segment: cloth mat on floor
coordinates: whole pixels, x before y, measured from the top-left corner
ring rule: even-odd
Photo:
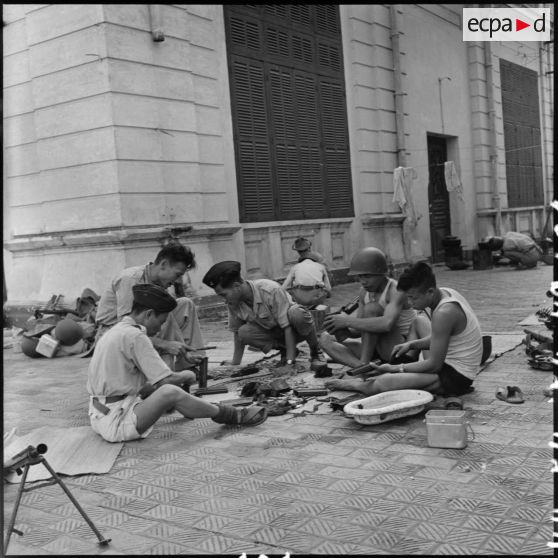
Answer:
[[[4,452],[5,460],[10,458],[30,445],[46,444],[48,449],[43,456],[56,473],[70,476],[91,473],[101,474],[109,472],[123,447],[123,443],[110,443],[104,440],[88,426],[69,428],[54,428],[45,426],[34,430],[25,436],[17,436],[14,430],[4,437]],[[50,478],[50,473],[42,463],[30,466],[26,482],[33,482]],[[7,482],[14,483],[19,483],[22,477],[15,472],[3,475]]]

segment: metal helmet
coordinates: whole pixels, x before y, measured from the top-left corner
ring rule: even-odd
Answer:
[[[65,318],[57,323],[54,331],[56,339],[59,340],[62,345],[68,345],[70,346],[76,344],[79,340],[83,338],[83,330],[77,322],[69,318]]]
[[[357,252],[352,258],[348,275],[358,275],[362,274],[383,275],[388,274],[388,267],[385,254],[379,249],[372,247],[366,247]]]
[[[43,356],[35,350],[37,346],[40,339],[33,337],[29,337],[24,335],[21,341],[21,347],[23,354],[29,357],[34,358],[39,358]]]

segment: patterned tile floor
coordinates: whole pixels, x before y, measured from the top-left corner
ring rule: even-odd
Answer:
[[[553,478],[551,472],[552,404],[543,394],[553,375],[528,367],[523,345],[512,348],[491,363],[477,378],[474,392],[464,397],[474,435],[464,450],[428,447],[423,413],[375,426],[362,426],[323,405],[315,412],[271,417],[259,427],[243,429],[217,425],[208,419],[186,420],[176,413],[162,417],[148,439],[126,443],[109,474],[63,478],[66,484],[104,537],[113,539],[109,546],[97,546],[97,538],[59,487],[50,485],[24,494],[15,525],[24,535],[12,534],[8,554],[168,554],[295,554],[551,555]],[[44,424],[78,426],[87,424],[85,382],[87,361],[73,357],[36,361],[8,350],[4,353],[4,431],[16,426],[20,435]],[[456,287],[473,303],[484,331],[506,335],[523,332],[517,321],[550,302],[544,295],[553,276],[550,266],[524,271],[507,269],[455,272],[437,268],[438,284]],[[218,342],[222,355],[230,349],[230,336],[219,319],[203,324],[206,341]],[[525,395],[525,404],[511,405],[494,398],[498,385],[520,385]],[[4,523],[9,522],[18,485],[4,485]],[[332,303],[345,302],[356,289],[355,284],[336,287]]]

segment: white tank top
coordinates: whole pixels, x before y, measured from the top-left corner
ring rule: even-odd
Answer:
[[[398,319],[397,324],[399,331],[403,337],[407,338],[410,326],[416,316],[416,311],[412,308],[402,310]],[[392,284],[397,284],[396,280],[392,278],[388,278],[388,281],[377,303],[383,308],[385,309],[388,303],[387,300],[387,293]],[[367,291],[364,296],[364,303],[366,304],[370,302],[370,293]]]
[[[453,302],[458,303],[465,314],[467,321],[465,329],[460,334],[450,337],[446,358],[445,362],[467,378],[474,380],[479,371],[483,348],[482,343],[482,336],[479,322],[471,307],[464,297],[452,288],[439,288],[444,295],[437,306],[435,312],[439,309],[442,304]]]

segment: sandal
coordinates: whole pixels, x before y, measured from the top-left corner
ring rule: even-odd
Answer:
[[[217,415],[212,418],[213,421],[222,424],[249,426],[256,426],[264,422],[267,418],[267,412],[266,408],[255,405],[242,408],[237,408],[227,405],[218,405],[219,411]]]
[[[449,397],[446,401],[444,407],[446,409],[463,410],[463,403],[461,399],[456,397]]]
[[[520,388],[516,386],[506,386],[506,388],[498,387],[496,393],[496,398],[508,403],[517,404],[524,403],[523,393]]]

